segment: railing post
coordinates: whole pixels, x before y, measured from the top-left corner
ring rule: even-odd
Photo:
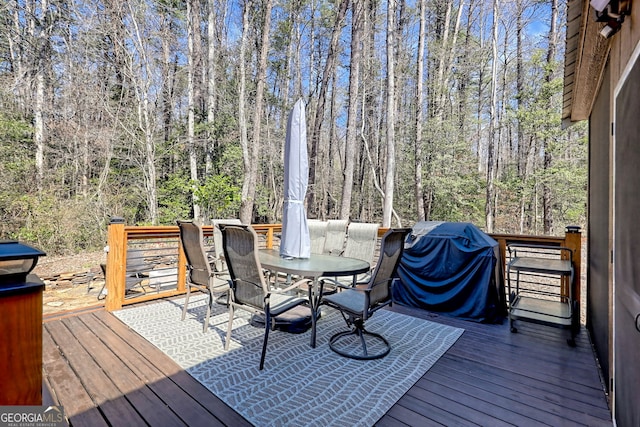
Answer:
[[[274,231],[272,227],[268,227],[267,229],[266,240],[266,248],[268,249],[272,249],[273,247],[273,239]]]
[[[574,280],[575,286],[573,292],[573,297],[575,301],[580,301],[581,293],[581,252],[582,242],[580,228],[579,226],[567,226],[565,230],[565,246],[569,248],[573,251],[573,257],[572,261],[574,266],[575,272],[574,271],[575,276]]]
[[[126,256],[127,244],[124,219],[119,217],[112,217],[108,226],[107,245],[107,264],[105,281],[107,293],[105,301],[105,308],[108,312],[120,309],[124,300],[126,267]]]
[[[506,255],[507,251],[507,243],[506,239],[502,238],[498,238],[500,239],[497,239],[499,252],[499,261],[502,267],[502,271],[506,273],[506,265],[507,259]]]
[[[187,262],[186,257],[182,243],[182,239],[179,239],[178,244],[178,249],[177,272],[177,291],[186,291],[186,270],[187,272],[186,266]]]

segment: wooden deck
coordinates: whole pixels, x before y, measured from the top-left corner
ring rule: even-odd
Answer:
[[[464,334],[448,351],[378,422],[379,426],[445,426],[562,425],[612,426],[611,416],[587,334],[584,330],[578,335],[576,349],[566,345],[567,330],[519,322],[517,334],[510,334],[507,322],[502,325],[477,324],[395,305],[392,310],[465,329]],[[50,392],[44,403],[62,404],[72,426],[137,426],[210,425],[241,426],[250,424],[162,353],[105,310],[94,310],[44,321],[43,330],[43,357],[44,381]]]

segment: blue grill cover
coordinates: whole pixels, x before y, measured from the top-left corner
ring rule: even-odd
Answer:
[[[424,221],[416,223],[406,241],[404,250],[397,273],[400,280],[393,287],[394,302],[404,305],[442,313],[458,318],[480,322],[501,322],[506,313],[503,293],[504,287],[502,270],[498,262],[499,255],[498,243],[471,223],[456,223]]]

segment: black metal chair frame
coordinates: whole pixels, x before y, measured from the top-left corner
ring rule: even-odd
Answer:
[[[225,351],[229,350],[235,309],[241,309],[264,318],[264,335],[259,369],[263,370],[266,353],[269,331],[276,328],[275,317],[301,305],[308,305],[308,299],[286,294],[289,290],[295,290],[304,283],[308,283],[310,279],[301,279],[285,289],[274,292],[269,287],[269,283],[266,279],[258,255],[258,238],[256,232],[249,225],[239,225],[221,224],[220,228],[222,232],[224,253],[231,280],[229,294],[229,320],[225,345]]]
[[[368,283],[323,297],[323,303],[328,306],[339,310],[350,330],[338,332],[330,338],[329,345],[332,350],[342,356],[359,360],[372,360],[384,357],[392,350],[389,342],[380,334],[365,329],[365,322],[378,310],[392,304],[391,287],[403,250],[405,236],[409,233],[411,229],[389,229],[382,238],[379,259],[375,269]],[[346,339],[351,339],[355,335],[359,340],[362,349],[361,353],[348,352],[341,349],[337,344]],[[383,349],[374,353],[370,353],[367,343],[367,338],[371,341],[376,340],[380,343]]]

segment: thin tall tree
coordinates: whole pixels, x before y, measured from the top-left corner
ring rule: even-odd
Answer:
[[[198,161],[195,130],[196,120],[196,105],[198,100],[199,90],[199,82],[197,78],[199,71],[201,56],[200,25],[200,13],[199,0],[187,0],[187,42],[188,48],[187,52],[188,64],[188,114],[187,137],[190,176],[193,188],[192,197],[192,201],[193,215],[194,219],[200,220],[200,206],[197,199],[195,190],[198,183]]]
[[[554,76],[554,68],[553,64],[555,60],[557,39],[558,0],[552,0],[551,7],[551,18],[548,39],[548,46],[546,62],[547,68],[545,77],[545,81],[549,86]],[[545,234],[551,234],[553,231],[553,214],[552,207],[553,201],[551,188],[545,177],[543,184],[543,225]],[[547,173],[551,167],[552,159],[552,155],[549,148],[550,138],[546,135],[543,140],[543,153],[544,151],[543,168]],[[551,109],[551,96],[549,96],[547,108]]]
[[[263,114],[264,95],[265,89],[267,70],[267,60],[270,43],[271,12],[273,3],[272,0],[266,0],[264,6],[262,32],[262,37],[260,47],[260,52],[256,77],[256,94],[253,118],[252,143],[250,147],[249,163],[246,169],[247,173],[243,185],[243,198],[240,209],[240,218],[244,223],[248,223],[252,222],[255,197],[257,183],[259,156],[261,145],[261,122]],[[246,184],[246,194],[244,190]]]
[[[422,148],[423,142],[424,101],[424,62],[427,27],[426,17],[427,7],[427,0],[420,0],[419,6],[420,10],[420,21],[417,58],[416,77],[416,112],[415,133],[414,160],[415,195],[417,220],[421,221],[425,220],[425,210],[423,184],[423,152]]]
[[[246,104],[246,87],[247,73],[246,69],[247,49],[249,41],[249,14],[253,6],[252,0],[246,0],[243,7],[242,30],[240,49],[239,72],[238,105],[238,120],[244,172],[241,199],[242,197],[241,208],[239,215],[242,222],[250,223],[252,218],[253,202],[254,193],[251,193],[251,189],[255,192],[255,175],[252,179],[251,159],[248,138],[248,132]],[[254,180],[252,185],[251,179]]]
[[[309,190],[307,196],[307,204],[309,211],[315,215],[319,214],[315,205],[316,191],[316,174],[318,151],[320,143],[322,126],[325,113],[327,92],[329,89],[330,79],[334,75],[337,52],[338,45],[346,14],[348,8],[349,0],[341,0],[337,11],[326,60],[319,91],[315,117],[313,121],[313,128],[310,137],[309,179]]]
[[[340,211],[340,218],[344,220],[350,220],[352,195],[354,185],[355,157],[357,146],[357,137],[358,127],[357,122],[359,101],[359,80],[361,56],[361,48],[362,27],[364,16],[364,0],[352,0],[352,22],[350,67],[349,82],[349,98],[347,124],[347,131],[345,145],[345,152],[343,172],[343,183],[341,204]]]
[[[497,104],[498,92],[498,36],[499,14],[499,0],[493,0],[493,12],[492,35],[491,45],[492,49],[491,88],[491,92],[488,143],[487,144],[486,181],[485,216],[486,224],[486,230],[490,233],[494,231],[495,223],[495,205],[496,191],[495,187],[496,173],[496,147],[498,144],[499,133]]]
[[[395,46],[394,35],[396,26],[395,19],[397,4],[397,0],[388,0],[387,5],[387,93],[386,105],[387,111],[386,136],[386,168],[382,227],[391,227],[391,220],[393,212],[393,206],[395,182],[395,112],[396,108],[395,75],[395,57],[394,50]]]

